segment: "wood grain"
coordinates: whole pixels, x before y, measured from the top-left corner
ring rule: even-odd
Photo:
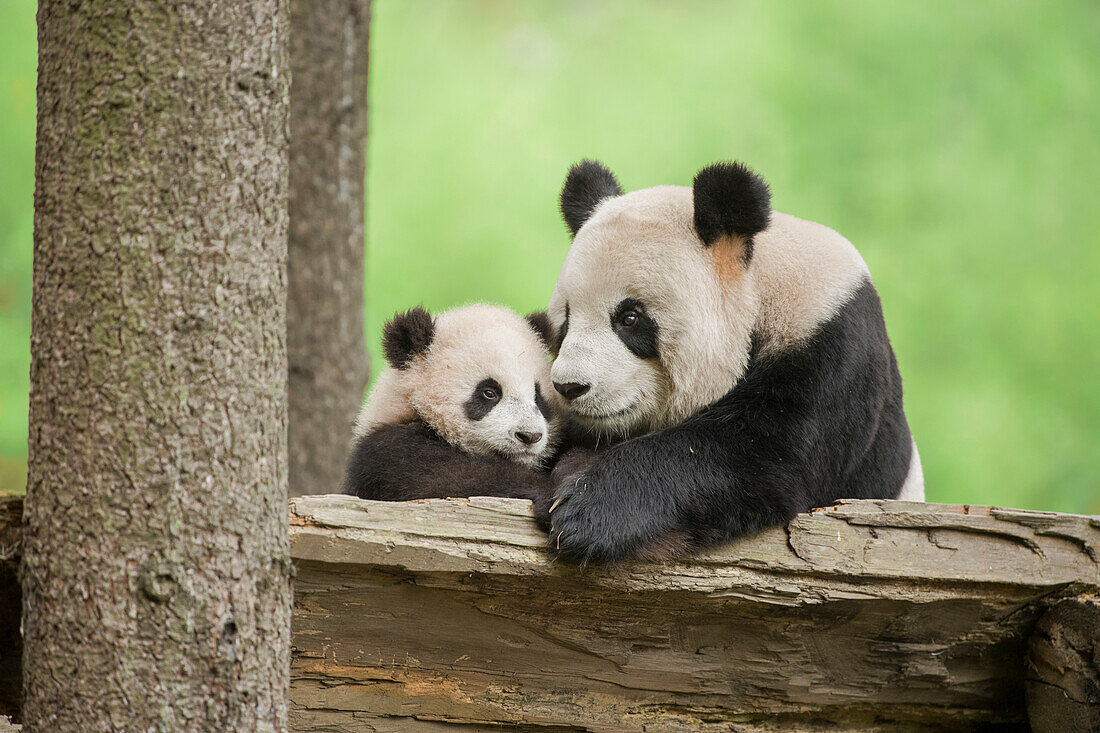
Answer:
[[[551,561],[526,501],[482,498],[395,503],[371,502],[343,496],[311,496],[291,501],[291,552],[297,564],[290,715],[292,731],[501,730],[557,731],[988,730],[1086,731],[1097,724],[1100,570],[1096,558],[1100,518],[991,508],[874,501],[840,503],[701,556],[668,563],[580,569]],[[17,547],[18,524],[9,522],[0,539]],[[13,503],[0,516],[17,516]]]
[[[290,720],[297,731],[396,730],[417,721],[427,729],[504,724],[538,730],[908,730],[1026,728],[1025,658],[1035,622],[1057,601],[1096,592],[1100,582],[1100,518],[1039,512],[884,501],[843,502],[703,555],[673,563],[580,568],[552,563],[526,501],[483,498],[384,504],[340,496],[301,497],[292,504],[291,553],[298,564]]]

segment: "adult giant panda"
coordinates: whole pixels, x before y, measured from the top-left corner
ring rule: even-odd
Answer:
[[[549,527],[551,548],[572,559],[601,562],[708,546],[765,526],[786,523],[797,513],[844,498],[924,498],[920,461],[903,412],[901,382],[876,292],[863,259],[846,239],[825,226],[770,210],[770,193],[764,181],[740,163],[718,163],[698,172],[692,187],[660,186],[624,194],[613,174],[599,163],[586,160],[570,169],[561,194],[561,211],[574,238],[547,310],[556,332],[551,377],[577,422],[608,449],[598,452],[575,450],[558,462],[554,503],[538,514]]]

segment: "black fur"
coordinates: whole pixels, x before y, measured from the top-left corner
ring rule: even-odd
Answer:
[[[558,331],[552,347],[552,351],[555,356],[559,353],[562,345],[567,335],[569,324],[570,311],[568,302],[565,306],[565,317],[562,326]]]
[[[470,397],[464,404],[465,414],[472,421],[478,421],[485,417],[499,402],[503,395],[501,387],[496,380],[489,378],[478,383]],[[495,396],[490,398],[485,396],[486,390],[492,390]]]
[[[544,418],[549,422],[551,419],[551,412],[549,404],[547,403],[542,394],[540,384],[536,382],[534,387],[535,393],[535,402],[537,407]]]
[[[605,198],[622,195],[623,191],[612,173],[600,163],[592,160],[582,160],[569,170],[560,195],[560,207],[562,215],[573,237],[589,218],[599,203]]]
[[[537,311],[527,315],[526,320],[548,349],[553,345],[553,329],[546,311]]]
[[[343,492],[366,499],[401,501],[412,499],[481,496],[496,496],[532,499],[540,510],[544,512],[552,489],[550,477],[503,458],[491,458],[470,455],[448,444],[425,424],[419,422],[381,426],[357,441],[349,459]]]
[[[585,562],[610,562],[641,554],[658,546],[694,549],[719,543],[765,526],[784,524],[797,513],[844,498],[894,498],[907,477],[911,451],[910,433],[902,407],[902,385],[888,340],[878,295],[869,281],[859,288],[838,314],[797,350],[765,357],[759,354],[759,338],[746,373],[729,394],[680,424],[626,441],[588,459],[587,468],[558,480],[554,513],[538,515],[539,523],[551,525],[550,546],[562,556]]]
[[[424,353],[428,350],[434,337],[434,322],[431,316],[424,308],[417,306],[404,313],[397,313],[384,327],[382,343],[385,356],[389,364],[396,369],[405,369],[416,355]]]
[[[705,245],[709,246],[722,236],[737,235],[745,239],[745,261],[748,262],[752,254],[752,236],[767,228],[771,212],[769,188],[765,182],[745,165],[736,163],[717,163],[700,170],[693,181],[694,221],[696,232]]]
[[[627,298],[620,302],[610,316],[613,331],[632,353],[642,359],[653,359],[658,357],[658,325],[648,314],[643,303],[635,298]],[[634,316],[634,322],[630,324],[623,322],[627,315]]]

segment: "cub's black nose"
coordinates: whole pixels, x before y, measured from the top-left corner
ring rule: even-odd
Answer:
[[[557,391],[568,400],[573,400],[583,395],[590,389],[590,385],[577,383],[559,383],[555,382],[554,386]]]
[[[526,445],[532,445],[538,442],[542,437],[542,433],[526,432],[519,431],[515,433],[515,437],[522,443]]]

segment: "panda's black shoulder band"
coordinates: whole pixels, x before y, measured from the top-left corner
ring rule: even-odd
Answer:
[[[586,159],[572,166],[567,175],[560,197],[560,206],[563,217],[572,235],[576,235],[579,230],[590,217],[600,202],[606,198],[622,195],[623,191],[615,177],[605,166],[598,162]]]
[[[722,236],[736,235],[750,240],[752,236],[767,228],[771,214],[770,192],[766,182],[741,162],[722,162],[705,167],[697,173],[693,181],[694,223],[696,232],[705,245],[709,246]]]

